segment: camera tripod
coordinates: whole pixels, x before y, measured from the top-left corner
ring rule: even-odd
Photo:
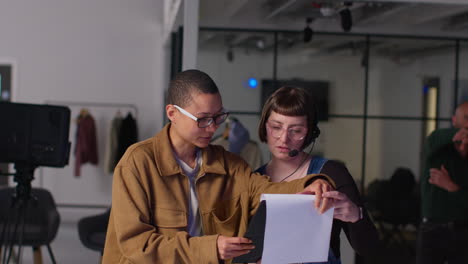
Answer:
[[[29,208],[37,207],[38,203],[37,197],[33,196],[31,192],[31,182],[34,178],[34,171],[36,167],[26,164],[15,164],[16,173],[14,175],[14,180],[17,184],[14,193],[12,193],[11,201],[8,214],[3,224],[0,237],[0,250],[1,254],[0,256],[1,264],[8,264],[12,258],[14,245],[18,245],[18,263],[21,263],[22,249],[25,230],[25,220]],[[48,249],[53,263],[56,263],[49,246]]]

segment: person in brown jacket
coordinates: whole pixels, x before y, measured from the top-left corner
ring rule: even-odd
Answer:
[[[228,114],[223,108],[220,94],[216,85],[207,74],[197,70],[188,70],[178,74],[170,83],[166,113],[171,122],[152,138],[131,145],[114,169],[112,205],[102,263],[165,263],[191,263],[198,264],[231,263],[232,258],[249,252],[253,247],[252,241],[242,237],[247,228],[249,219],[254,213],[260,202],[260,194],[265,193],[311,193],[316,195],[315,207],[322,213],[332,206],[332,200],[322,198],[322,193],[332,190],[333,181],[327,175],[315,174],[294,181],[279,183],[270,182],[269,177],[255,174],[246,162],[237,155],[226,151],[220,146],[214,146],[209,144],[213,135],[220,124],[226,120]]]

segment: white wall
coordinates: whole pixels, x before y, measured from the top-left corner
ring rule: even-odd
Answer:
[[[127,1],[121,0],[84,0],[76,1],[44,0],[40,1],[0,1],[0,58],[10,58],[16,62],[17,84],[13,93],[13,100],[17,102],[42,103],[49,101],[73,101],[135,104],[138,108],[139,139],[149,138],[160,129],[162,124],[163,90],[167,81],[168,56],[164,52],[168,49],[162,42],[162,1],[146,0]],[[75,178],[72,173],[74,157],[71,153],[70,165],[64,168],[43,168],[36,171],[36,179],[33,183],[51,190],[57,202],[62,203],[105,205],[110,204],[112,176],[103,172],[104,150],[108,125],[117,109],[88,107],[95,118],[97,123],[100,162],[98,166],[83,165],[81,178]],[[73,120],[81,107],[71,107]],[[75,126],[73,122],[69,140],[74,141]]]

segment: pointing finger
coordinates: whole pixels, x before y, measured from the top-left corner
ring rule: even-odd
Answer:
[[[320,208],[320,204],[323,202],[322,191],[320,188],[318,188],[315,194],[316,195],[315,200],[315,208],[319,209]]]
[[[321,196],[328,198],[332,198],[338,200],[343,200],[345,199],[344,195],[340,192],[336,191],[330,191],[323,193],[323,195]]]

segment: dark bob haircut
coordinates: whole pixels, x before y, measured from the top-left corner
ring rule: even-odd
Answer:
[[[308,131],[301,149],[305,148],[309,145],[317,138],[320,132],[317,125],[318,124],[316,105],[311,95],[303,88],[283,86],[274,92],[267,100],[263,108],[258,130],[259,136],[261,142],[267,142],[267,137],[266,124],[272,111],[282,115],[291,116],[306,116]]]

